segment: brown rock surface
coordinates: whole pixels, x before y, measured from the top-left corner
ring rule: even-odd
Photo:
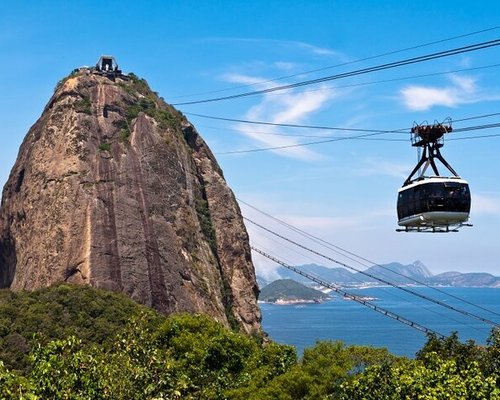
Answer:
[[[167,313],[182,311],[208,313],[227,325],[238,324],[246,333],[260,328],[260,312],[256,303],[257,288],[247,235],[237,202],[209,148],[188,121],[154,94],[144,81],[135,77],[112,80],[83,68],[61,83],[39,119],[27,134],[3,192],[0,216],[0,287],[31,290],[64,281],[124,292],[137,301]]]

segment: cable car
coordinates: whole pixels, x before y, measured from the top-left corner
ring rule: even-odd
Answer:
[[[397,212],[398,214],[398,225],[406,227],[413,227],[422,229],[429,228],[449,227],[466,223],[469,219],[470,208],[471,200],[469,187],[466,180],[456,177],[451,177],[445,178],[436,176],[417,181],[410,184],[399,189],[398,194]]]
[[[471,202],[471,197],[468,182],[460,177],[442,156],[439,149],[443,146],[443,138],[444,134],[452,131],[451,120],[447,123],[436,123],[432,125],[414,125],[411,131],[412,135],[412,146],[424,148],[419,162],[398,192],[397,209],[398,219],[399,231],[434,232],[456,232],[461,226],[472,226],[468,224]],[[436,158],[452,173],[452,176],[444,177],[440,175],[436,165]],[[429,166],[433,169],[435,176],[424,176]]]
[[[119,67],[114,57],[109,55],[102,55],[99,59],[94,69],[93,68],[94,73],[105,76],[113,80],[122,74],[122,72]]]

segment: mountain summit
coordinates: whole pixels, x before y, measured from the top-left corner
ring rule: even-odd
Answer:
[[[238,325],[247,332],[260,328],[260,312],[257,305],[258,290],[247,235],[237,202],[209,148],[186,118],[154,93],[145,81],[132,74],[124,75],[118,70],[101,71],[95,68],[80,68],[60,82],[38,121],[30,129],[21,146],[18,157],[4,188],[0,213],[0,287],[31,290],[64,281],[124,292],[137,301],[165,313],[180,311],[208,313],[227,325]]]

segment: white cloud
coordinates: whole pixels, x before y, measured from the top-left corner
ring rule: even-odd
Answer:
[[[500,216],[500,197],[489,197],[472,193],[472,201],[471,210],[474,215],[489,215]]]
[[[290,62],[278,61],[273,64],[274,66],[275,67],[280,70],[289,71],[295,68],[296,66],[296,64]]]
[[[341,58],[345,57],[338,52],[327,48],[324,48],[312,45],[302,42],[295,42],[291,41],[287,43],[296,45],[305,49],[315,54],[323,56],[333,56]]]
[[[476,92],[477,90],[476,80],[474,78],[463,76],[453,75],[452,74],[450,78],[457,88],[461,89],[463,92],[463,94],[471,94]]]
[[[449,89],[440,89],[428,87],[423,87],[411,86],[402,90],[406,107],[415,111],[422,111],[430,109],[433,106],[438,105],[452,107],[456,106],[457,100],[453,94]]]
[[[330,91],[304,92],[287,92],[265,94],[258,104],[251,107],[245,115],[245,119],[259,121],[266,121],[279,124],[288,123],[300,123],[308,118],[313,113],[318,111],[324,107],[328,101],[338,96],[338,92]],[[304,141],[297,138],[282,136],[273,136],[268,133],[281,133],[280,127],[238,124],[235,128],[247,137],[257,142],[260,147],[283,147],[296,145]],[[279,155],[306,160],[315,160],[320,156],[312,150],[304,147],[293,147],[273,150]],[[233,83],[250,84],[260,84],[261,88],[272,87],[273,83],[262,78],[233,73],[224,76]]]
[[[401,90],[402,100],[407,108],[414,111],[424,111],[429,109],[434,106],[439,106],[454,107],[460,104],[479,102],[483,99],[477,96],[478,90],[475,79],[470,77],[454,75],[450,77],[452,84],[442,87],[423,86],[411,85],[407,86]]]
[[[332,97],[331,95],[326,92],[302,92],[304,93],[292,94],[285,94],[279,101],[283,107],[282,111],[277,113],[274,117],[274,123],[291,123],[298,122],[311,113],[321,108],[324,103]]]
[[[222,76],[222,79],[228,82],[232,83],[236,83],[246,85],[252,85],[265,84],[267,80],[263,78],[250,76],[236,73],[227,73]]]
[[[397,163],[384,160],[368,159],[364,161],[364,166],[357,170],[357,173],[362,176],[388,176],[400,179],[406,179],[413,167],[412,165],[404,163]]]
[[[334,57],[346,61],[348,60],[343,54],[337,51],[327,48],[316,46],[305,42],[286,40],[270,39],[248,38],[229,38],[216,37],[212,38],[205,38],[200,41],[203,42],[223,42],[238,43],[256,45],[262,45],[276,48],[278,47],[298,49],[302,49],[309,53],[325,57]]]

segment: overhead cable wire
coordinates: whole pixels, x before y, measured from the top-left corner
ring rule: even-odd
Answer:
[[[246,217],[242,217],[247,221],[271,234],[314,254],[315,254],[336,264],[355,271],[383,283],[418,297],[467,316],[481,321],[495,327],[499,326],[497,323],[488,319],[475,314],[468,311],[457,308],[441,301],[407,288],[398,285],[393,282],[383,279],[377,276],[342,262],[303,245],[260,224]]]
[[[432,60],[470,52],[494,47],[500,45],[500,39],[497,39],[438,52],[384,64],[329,76],[278,86],[260,90],[219,97],[178,103],[172,103],[173,106],[190,105],[213,102],[234,99],[251,96],[264,94],[304,86],[361,75],[374,72],[396,68],[402,66],[410,65]]]
[[[374,132],[376,133],[371,133],[360,135],[345,137],[339,137],[331,139],[323,140],[319,141],[309,142],[294,144],[284,145],[269,147],[244,150],[239,150],[223,152],[219,152],[213,153],[219,155],[239,154],[246,153],[267,151],[274,150],[280,150],[298,147],[301,147],[313,145],[328,143],[345,140],[355,139],[362,138],[379,135],[385,134],[388,132]]]
[[[334,136],[320,135],[316,135],[296,134],[292,134],[273,132],[251,131],[244,131],[232,128],[227,128],[215,127],[211,126],[197,125],[198,128],[204,128],[213,129],[219,131],[225,131],[241,133],[250,134],[260,135],[279,136],[289,137],[304,138],[316,138],[318,139],[331,138]]]
[[[483,115],[467,117],[459,119],[454,119],[453,118],[452,123],[466,121],[470,120],[486,118],[500,115],[500,112],[495,112],[497,113],[483,114]]]
[[[284,221],[267,213],[248,203],[241,199],[237,198],[238,201],[242,203],[261,214],[284,226],[298,234],[311,240],[320,245],[336,252],[368,268],[368,265],[359,262],[350,257],[349,256],[352,256],[372,265],[388,271],[395,274],[440,293],[449,297],[460,301],[500,317],[500,313],[494,311],[460,297],[444,291],[438,288],[431,286],[426,283],[393,270],[341,247],[318,237]]]
[[[456,128],[452,131],[456,133],[459,132],[463,132],[475,130],[489,129],[494,128],[500,127],[500,123],[492,123],[494,124],[489,124],[479,125],[461,128]]]
[[[478,139],[482,139],[489,138],[500,137],[500,134],[491,134],[489,135],[482,135],[470,136],[455,138],[449,138],[446,140],[451,141],[469,140]],[[375,141],[397,142],[408,142],[408,140],[406,139],[384,138],[351,138],[354,140]],[[420,157],[417,158],[420,159]]]
[[[422,332],[426,334],[432,334],[444,340],[445,336],[431,329],[410,320],[384,308],[376,305],[360,296],[352,294],[346,291],[339,286],[316,277],[284,262],[269,254],[251,245],[251,249],[261,255],[290,270],[297,273],[331,290],[344,296],[388,317]]]
[[[330,91],[338,89],[342,89],[359,87],[372,85],[385,83],[396,82],[415,79],[432,77],[446,75],[454,74],[464,72],[468,72],[500,67],[500,64],[496,63],[497,64],[492,64],[483,66],[458,69],[431,73],[414,75],[396,78],[387,79],[349,84],[343,85],[327,86],[316,88],[302,90],[295,93],[304,93],[317,92]],[[267,95],[280,95],[280,92],[276,92],[274,93],[270,93]]]
[[[223,155],[238,154],[260,152],[278,150],[315,145],[347,140],[362,139],[374,136],[387,134],[388,133],[396,133],[400,131],[379,131],[377,132],[360,135],[338,137],[334,138],[310,142],[296,143],[292,144],[252,149],[228,151],[224,152],[217,152],[214,154]],[[500,123],[493,124],[489,124],[467,127],[455,129],[454,132],[464,132],[469,131],[495,128],[500,127]],[[500,136],[500,134],[493,134],[491,135],[484,135],[480,137],[479,136],[462,138],[451,138],[446,140],[460,140],[469,139]]]
[[[205,127],[210,129],[252,134],[259,135],[264,135],[290,137],[303,138],[311,138],[322,139],[339,138],[339,136],[319,135],[292,134],[272,132],[250,131],[243,131],[236,129],[207,126]],[[458,132],[482,129],[486,129],[498,127],[498,123],[492,124],[482,125],[466,128],[455,128],[453,132]],[[344,136],[345,138],[381,141],[406,142],[408,139],[369,138],[364,138],[349,136]],[[300,125],[294,125],[291,127],[303,127],[338,130],[339,131],[352,129],[353,130],[358,131],[357,129],[353,128],[328,127]],[[483,118],[500,115],[500,113],[493,113],[484,115],[453,120],[453,123],[457,122]],[[383,132],[389,134],[409,134],[409,127],[407,132],[403,132],[403,129],[393,130],[373,130],[374,133]],[[493,137],[500,136],[496,134],[491,135],[475,136],[470,137],[450,138],[446,140],[456,140],[480,138]],[[235,120],[233,121],[261,124],[272,124],[270,123],[254,121]],[[274,124],[278,126],[286,126],[286,124]],[[365,131],[364,129],[359,129],[359,131]]]
[[[428,312],[450,320],[456,323],[466,326],[471,329],[481,332],[481,330],[469,323],[454,318],[448,314],[444,314],[438,311],[424,305],[420,305],[420,307]],[[281,242],[269,236],[265,233],[259,233],[268,240],[286,249],[286,251],[292,252],[313,262],[318,260],[298,250],[299,249],[288,246]],[[382,287],[379,289],[389,296],[399,299],[399,300],[413,305],[414,303],[407,297],[400,295],[396,292],[392,291],[393,292],[386,291],[387,287]],[[264,251],[270,253],[270,251],[266,249],[261,244],[255,243],[253,240],[253,244]],[[360,278],[353,274],[352,278],[360,283],[364,283],[364,281]],[[291,264],[291,261],[285,257],[284,258],[281,254],[280,259],[289,264]]]
[[[208,119],[218,120],[230,122],[235,122],[256,125],[274,126],[278,127],[299,128],[311,129],[324,130],[343,131],[360,132],[370,132],[399,133],[403,133],[412,128],[405,128],[394,130],[367,129],[359,128],[337,127],[330,126],[312,125],[297,124],[281,123],[277,123],[265,121],[256,121],[252,120],[238,119],[206,115],[194,113],[185,112],[184,114],[198,117]]]
[[[472,136],[457,138],[452,138],[446,140],[450,141],[465,140],[480,139],[496,137],[500,137],[500,134],[492,134],[488,135],[482,135]]]
[[[207,115],[187,112],[183,114],[202,118],[230,122],[234,122],[255,125],[273,126],[278,127],[295,128],[308,129],[327,130],[340,131],[363,132],[375,132],[398,133],[403,133],[408,134],[411,127],[387,130],[388,129],[368,129],[360,128],[338,127],[322,125],[291,124],[285,123],[278,123],[266,121],[261,121],[214,116]],[[452,123],[476,119],[486,118],[500,115],[500,112],[496,113],[493,113],[476,116],[467,117],[459,119],[453,119]]]
[[[284,221],[265,212],[239,198],[236,199],[242,203],[261,214],[284,226],[300,235],[313,241],[348,258],[353,261],[360,263],[361,265],[368,266],[345,255],[352,256],[365,262],[390,272],[433,290],[444,295],[492,314],[500,317],[500,313],[499,313],[463,298],[444,291],[438,288],[432,286],[424,282],[393,270],[350,251],[325,240],[318,237]],[[341,252],[346,253],[344,254],[340,253]]]
[[[500,26],[495,26],[489,28],[438,40],[397,50],[395,50],[372,56],[365,57],[363,58],[345,62],[334,65],[328,66],[293,74],[270,79],[262,82],[257,83],[240,85],[222,89],[214,90],[192,94],[171,97],[174,99],[197,96],[222,92],[234,90],[243,88],[256,86],[260,84],[268,83],[305,75],[326,70],[371,60],[416,49],[430,46],[436,44],[476,35],[500,29]]]

